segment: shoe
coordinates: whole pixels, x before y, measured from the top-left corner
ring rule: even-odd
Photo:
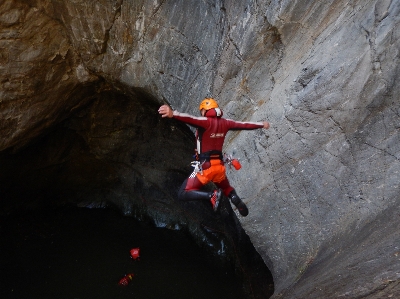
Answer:
[[[245,217],[246,216],[249,214],[248,209],[244,202],[242,201],[236,193],[234,189],[229,195],[228,197],[229,197],[231,201],[236,207],[241,215]]]
[[[215,189],[213,193],[210,200],[214,211],[215,213],[218,210],[221,197],[222,193],[223,192],[219,189]]]

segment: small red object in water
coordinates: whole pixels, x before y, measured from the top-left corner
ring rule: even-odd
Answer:
[[[133,279],[134,275],[135,274],[131,273],[126,275],[122,278],[121,278],[118,284],[122,286],[127,286],[132,279]]]
[[[130,254],[131,256],[134,260],[139,259],[139,253],[140,249],[138,248],[134,248],[130,250]]]

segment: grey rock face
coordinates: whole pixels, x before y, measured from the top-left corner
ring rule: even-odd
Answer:
[[[93,95],[106,90],[118,90],[129,96],[132,90],[151,95],[142,106],[144,115],[165,100],[179,111],[197,113],[198,102],[205,96],[214,96],[219,102],[226,116],[237,120],[270,121],[272,129],[231,133],[228,137],[225,150],[241,159],[243,170],[228,173],[232,183],[249,207],[250,215],[239,221],[274,276],[275,290],[274,298],[393,298],[400,296],[400,222],[398,209],[400,202],[400,83],[400,2],[394,0],[340,1],[215,1],[70,1],[7,1],[0,4],[0,131],[2,135],[0,149],[4,152],[20,148],[95,101]],[[104,159],[114,143],[112,129],[103,129],[104,139],[91,139],[93,155]],[[166,183],[168,175],[148,171],[151,178]],[[122,189],[132,183],[133,177],[120,182],[121,174],[117,178]],[[130,201],[116,192],[120,208]],[[126,150],[121,147],[119,161],[127,161]],[[169,167],[176,161],[167,161],[163,168],[168,172]],[[94,131],[87,128],[80,133],[85,136]],[[181,147],[181,143],[174,141],[169,148]],[[171,133],[167,140],[186,133]],[[137,137],[124,135],[120,138],[133,140]],[[111,128],[115,125],[110,119],[105,119]],[[177,165],[184,165],[184,158],[180,157]],[[189,144],[181,153],[190,153]],[[151,186],[150,180],[144,180],[144,186]],[[167,131],[160,123],[155,128]]]

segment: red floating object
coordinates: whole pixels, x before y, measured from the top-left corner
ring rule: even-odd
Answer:
[[[139,259],[140,248],[134,248],[130,250],[131,259],[132,257],[134,260]]]
[[[126,275],[122,278],[121,278],[118,284],[122,286],[127,286],[132,279],[133,279],[134,275],[135,274],[131,273]]]

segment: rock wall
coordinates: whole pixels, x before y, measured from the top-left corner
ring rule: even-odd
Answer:
[[[274,276],[275,298],[376,298],[400,296],[400,224],[399,217],[400,123],[399,74],[400,2],[395,0],[269,1],[156,1],[94,1],[8,0],[0,4],[0,111],[1,151],[15,152],[95,101],[103,90],[117,90],[125,94],[146,94],[142,112],[147,114],[160,103],[166,102],[179,111],[197,113],[198,102],[205,96],[213,96],[218,100],[226,116],[239,120],[270,120],[271,129],[229,134],[225,150],[241,158],[243,170],[228,174],[233,184],[249,206],[250,216],[240,219],[241,224]],[[93,152],[105,145],[98,145]]]

